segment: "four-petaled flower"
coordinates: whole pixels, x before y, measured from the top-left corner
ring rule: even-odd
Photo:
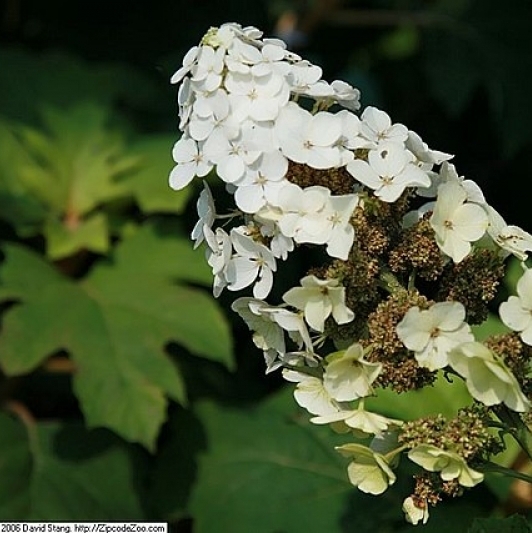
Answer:
[[[471,395],[477,400],[488,406],[504,403],[511,409],[517,412],[524,412],[530,409],[530,401],[523,393],[516,378],[505,364],[501,358],[481,343],[474,341],[461,344],[452,350],[448,356],[450,366],[466,380],[466,385]]]
[[[355,443],[351,443],[336,447],[336,450],[346,457],[353,459],[348,467],[348,476],[351,483],[363,492],[375,495],[381,494],[390,486],[394,484],[396,480],[396,476],[391,467],[389,459],[384,455],[377,452],[363,445]]]
[[[526,269],[517,283],[517,292],[518,296],[511,295],[508,300],[500,305],[500,316],[503,322],[511,329],[518,331],[523,342],[532,347],[532,269]]]
[[[283,295],[283,301],[299,310],[303,310],[306,321],[316,331],[323,332],[325,320],[332,314],[335,321],[339,324],[344,324],[350,322],[354,317],[354,312],[345,305],[345,288],[339,284],[339,280],[331,279],[322,280],[312,275],[301,278],[301,287],[296,287],[291,289]]]
[[[466,311],[463,305],[458,302],[440,302],[423,311],[417,306],[409,309],[397,327],[397,333],[399,338],[408,349],[413,351],[419,365],[433,371],[447,366],[448,362],[447,356],[451,349],[464,342],[473,341],[474,337],[469,326],[465,321]]]
[[[483,474],[473,469],[468,465],[463,457],[454,452],[440,449],[435,446],[428,444],[420,444],[408,452],[408,456],[411,461],[421,466],[426,470],[432,472],[439,472],[443,481],[448,481],[456,479],[460,485],[467,487],[472,487],[483,481],[484,477]]]
[[[364,358],[365,354],[363,347],[358,343],[354,343],[346,350],[329,355],[327,358],[328,363],[325,369],[323,378],[324,386],[331,396],[336,400],[342,402],[353,400],[371,395],[373,392],[372,384],[378,376],[382,369],[381,363],[373,363],[368,361]]]
[[[467,192],[458,182],[450,181],[439,186],[438,195],[430,223],[436,235],[436,241],[441,250],[452,259],[456,264],[463,260],[471,250],[471,243],[480,239],[488,227],[488,217],[485,210],[479,205],[466,202]]]

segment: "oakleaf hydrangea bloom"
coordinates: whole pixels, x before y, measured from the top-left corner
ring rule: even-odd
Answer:
[[[422,506],[417,502],[410,496],[403,501],[402,509],[405,514],[405,518],[410,524],[416,525],[420,522],[426,524],[428,520],[429,516],[428,505],[426,500],[422,502]]]
[[[438,189],[438,196],[431,219],[431,225],[436,235],[436,240],[442,251],[457,263],[463,260],[471,250],[471,243],[480,239],[488,228],[488,217],[484,209],[479,205],[466,202],[467,194],[464,188],[458,183],[449,181],[441,185]]]
[[[368,411],[364,408],[364,404],[362,400],[356,409],[347,411],[343,410],[330,414],[311,418],[311,422],[321,425],[330,423],[337,432],[341,427],[343,431],[355,430],[355,434],[363,437],[369,435],[379,435],[386,431],[392,426],[401,425],[401,421],[389,418],[379,414]]]
[[[358,343],[354,343],[347,350],[329,355],[323,378],[324,386],[329,393],[335,400],[343,402],[365,397],[373,393],[372,384],[376,379],[382,368],[381,363],[373,363],[366,360],[363,347]]]
[[[426,470],[432,472],[439,472],[441,477],[445,481],[449,481],[455,479],[463,486],[468,487],[472,487],[483,481],[484,477],[482,473],[476,471],[467,465],[464,459],[456,453],[443,450],[431,445],[424,444],[411,449],[408,453],[409,459],[415,463],[421,466]]]
[[[347,164],[347,170],[360,182],[375,191],[376,196],[387,202],[395,202],[408,187],[421,186],[429,187],[430,179],[426,173],[412,162],[411,154],[399,145],[390,142],[385,144],[380,144],[378,148],[369,152],[368,157],[368,163],[357,158]]]
[[[175,161],[178,163],[171,172],[169,180],[171,187],[176,190],[181,190],[189,184],[195,176],[202,177],[206,176],[213,169],[213,164],[206,159],[202,152],[202,147],[197,142],[190,138],[182,137],[174,146],[172,154]]]
[[[518,296],[510,296],[508,300],[500,305],[500,315],[503,322],[510,328],[519,332],[522,341],[528,345],[532,346],[532,269],[526,269],[517,283],[517,290]]]
[[[191,238],[195,241],[194,248],[195,249],[204,241],[205,231],[211,229],[216,217],[216,213],[213,196],[206,182],[204,182],[204,189],[200,194],[197,203],[197,211],[199,218],[191,233]]]
[[[360,491],[380,495],[397,480],[394,469],[402,454],[409,457],[417,469],[412,493],[402,500],[406,519],[414,524],[427,522],[430,507],[482,482],[482,465],[491,465],[506,445],[492,430],[499,427],[531,455],[526,434],[532,395],[529,362],[532,358],[532,271],[526,263],[532,250],[532,235],[507,223],[487,201],[477,183],[459,174],[449,153],[432,148],[420,136],[373,105],[360,110],[360,91],[342,80],[324,81],[322,68],[288,50],[282,40],[264,38],[257,28],[230,23],[209,29],[199,43],[188,52],[170,81],[179,85],[177,97],[180,137],[171,150],[175,164],[168,179],[173,190],[204,183],[197,202],[198,219],[191,232],[194,248],[202,246],[213,276],[213,293],[216,298],[224,291],[241,292],[231,307],[247,324],[255,346],[263,353],[267,372],[279,371],[294,388],[295,402],[312,415],[312,423],[329,426],[345,438],[354,436],[363,441],[338,446],[338,451],[348,458],[347,477]],[[424,388],[433,386],[439,374],[463,382],[474,402],[447,418],[432,411],[416,419],[393,419],[375,409],[381,394],[419,392],[421,409]],[[486,320],[510,255],[523,263],[524,272],[517,284],[517,293],[499,306],[500,319],[513,331],[476,341],[473,327]],[[287,260],[295,253],[303,270],[295,287],[286,285]]]
[[[479,342],[469,342],[460,345],[449,353],[449,362],[453,369],[466,379],[467,388],[473,397],[484,404],[489,406],[503,403],[516,412],[524,412],[530,408],[530,401],[523,393],[515,377],[500,358],[495,355],[492,351]]]
[[[322,381],[318,378],[294,371],[286,370],[282,373],[286,380],[298,383],[294,392],[294,396],[298,404],[312,414],[318,415],[322,416],[337,412],[338,408],[338,404],[328,393],[324,386]]]
[[[397,327],[397,334],[408,349],[413,351],[416,359],[420,366],[433,370],[444,368],[448,363],[447,356],[451,349],[465,342],[473,341],[474,337],[468,324],[464,322],[466,311],[463,305],[458,302],[440,302],[425,310],[421,310],[417,306],[409,309]]]
[[[518,227],[511,225],[507,225],[501,215],[491,206],[486,206],[487,213],[489,218],[489,223],[487,231],[490,236],[494,241],[504,252],[512,254],[522,261],[526,260],[528,252],[532,251],[532,235]]]
[[[348,475],[351,483],[363,492],[375,495],[381,494],[386,491],[388,487],[394,484],[396,480],[396,476],[390,465],[390,460],[385,456],[363,445],[354,443],[351,443],[336,447],[341,454],[351,459],[348,469]]]
[[[338,324],[344,324],[350,322],[354,317],[354,312],[345,306],[345,288],[339,285],[338,280],[333,279],[321,280],[313,276],[306,276],[301,281],[301,287],[294,287],[284,294],[283,299],[286,303],[296,308],[304,311],[304,315],[307,322],[314,330],[323,332],[325,320],[331,315]]]

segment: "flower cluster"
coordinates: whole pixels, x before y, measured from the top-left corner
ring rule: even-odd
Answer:
[[[487,428],[506,410],[522,413],[530,410],[532,391],[522,359],[532,356],[532,271],[524,264],[532,247],[532,236],[516,226],[509,226],[486,201],[477,183],[459,176],[448,154],[430,149],[420,136],[375,107],[366,107],[359,116],[359,91],[342,81],[326,82],[319,67],[287,50],[282,40],[262,38],[260,30],[231,23],[212,29],[187,54],[171,81],[179,84],[178,100],[181,136],[172,150],[176,165],[170,175],[170,187],[181,190],[198,177],[204,184],[197,204],[199,219],[191,234],[196,247],[204,242],[207,262],[213,268],[214,294],[251,288],[253,296],[238,297],[232,306],[251,329],[255,345],[263,351],[268,372],[281,368],[287,381],[295,383],[295,401],[314,415],[311,421],[351,435],[355,441],[339,447],[338,451],[350,459],[348,479],[362,491],[379,495],[396,481],[394,470],[402,454],[421,468],[414,491],[404,502],[405,517],[412,523],[428,520],[428,507],[437,503],[442,495],[454,496],[482,481],[481,464],[501,448]],[[365,400],[386,386],[400,393],[433,384],[439,371],[462,377],[478,409],[458,414],[456,421],[428,420],[403,422],[366,409]],[[500,318],[514,333],[487,343],[476,342],[471,326],[483,321],[504,271],[504,261],[510,254],[520,259],[524,269],[516,293],[500,306]],[[265,302],[274,285],[274,275],[292,252],[300,247],[321,248],[321,263],[312,265],[297,287],[290,288],[276,305]],[[218,214],[206,178],[215,172],[237,207],[229,214]],[[470,435],[468,448],[459,440],[465,433]],[[513,345],[512,357],[504,346]],[[440,437],[446,432],[457,439]]]

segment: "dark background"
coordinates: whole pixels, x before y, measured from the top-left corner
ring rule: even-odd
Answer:
[[[19,47],[36,52],[63,51],[91,61],[117,61],[133,65],[159,85],[162,97],[138,119],[144,128],[175,130],[174,88],[167,84],[168,77],[177,69],[186,50],[198,41],[209,26],[229,21],[255,25],[270,35],[286,23],[287,13],[295,15],[303,44],[295,49],[324,68],[326,79],[340,77],[361,87],[363,105],[378,104],[398,121],[417,131],[432,147],[455,154],[458,171],[479,183],[485,191],[489,202],[513,223],[526,227],[530,225],[527,203],[522,196],[528,193],[527,165],[532,139],[532,113],[529,98],[529,75],[532,66],[531,3],[525,0],[511,0],[503,3],[492,0],[417,1],[413,0],[347,1],[332,0],[298,1],[193,0],[111,1],[68,1],[5,0],[1,9],[1,44],[6,47]],[[4,69],[0,76],[10,76]]]

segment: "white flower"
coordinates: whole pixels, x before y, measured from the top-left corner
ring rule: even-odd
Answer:
[[[483,474],[469,467],[464,458],[454,452],[446,451],[429,444],[421,444],[412,449],[408,453],[409,459],[426,470],[432,472],[439,472],[443,481],[449,481],[457,478],[460,485],[467,487],[472,487],[483,481],[484,477]]]
[[[430,187],[417,190],[418,195],[431,198],[437,196],[439,186],[444,183],[450,182],[454,182],[463,187],[466,193],[466,201],[485,206],[486,202],[482,191],[478,184],[472,180],[468,179],[466,180],[463,176],[459,176],[454,165],[446,161],[444,161],[440,169],[439,173],[431,172],[428,173],[431,178],[431,185]]]
[[[275,309],[261,300],[247,297],[242,297],[234,301],[231,308],[239,314],[253,333],[253,341],[256,346],[264,351],[271,349],[278,353],[285,353],[286,350],[283,329],[273,320],[271,311]]]
[[[360,108],[360,91],[349,84],[341,80],[336,80],[331,83],[331,86],[334,92],[334,98],[337,103],[349,110],[356,111]]]
[[[219,27],[211,27],[203,37],[201,41],[201,44],[207,45],[213,48],[221,48],[225,50],[229,48],[232,44],[236,33],[242,34],[242,28],[239,24],[233,23],[227,23]]]
[[[360,130],[363,137],[374,143],[375,148],[380,142],[387,141],[400,144],[402,147],[408,136],[408,129],[402,124],[392,124],[389,115],[383,111],[371,106],[367,106],[361,116],[362,120]]]
[[[405,144],[408,149],[414,154],[419,163],[429,165],[431,168],[433,164],[440,164],[448,160],[453,158],[453,155],[430,149],[426,143],[421,138],[418,134],[411,130],[408,133],[408,137]]]
[[[471,395],[477,400],[488,406],[504,403],[512,410],[519,412],[527,411],[530,407],[530,402],[523,393],[515,377],[499,356],[479,342],[469,342],[460,345],[452,350],[448,356],[451,367],[466,380],[466,385]]]
[[[287,80],[291,87],[292,92],[299,94],[304,94],[309,91],[311,86],[315,85],[322,76],[322,69],[306,60],[302,60],[293,64],[287,75]]]
[[[297,242],[304,243],[324,244],[329,236],[329,228],[326,222],[328,213],[327,209],[330,192],[326,187],[314,186],[303,189],[293,183],[286,183],[279,192],[277,199],[277,205],[282,212],[278,222],[281,232],[286,236],[292,238]]]
[[[270,248],[275,257],[286,260],[289,252],[293,251],[294,247],[294,242],[292,238],[286,236],[281,232],[279,226],[274,221],[263,218],[261,213],[255,214],[255,219],[261,224],[260,229],[262,235],[271,239],[270,244]]]
[[[431,184],[427,173],[412,163],[408,152],[401,146],[388,142],[379,144],[378,149],[371,150],[368,155],[368,162],[358,159],[349,162],[346,167],[348,171],[354,178],[374,191],[376,196],[387,202],[395,202],[404,191],[406,187],[415,186],[427,187]]]
[[[299,372],[291,370],[283,370],[283,377],[288,381],[298,383],[294,392],[294,396],[298,404],[312,414],[322,416],[338,411],[338,404],[333,400],[325,389],[321,379]]]
[[[172,155],[174,160],[177,164],[170,173],[169,180],[170,187],[176,190],[180,190],[186,187],[192,180],[195,176],[204,177],[212,170],[213,166],[204,155],[202,151],[202,145],[194,140],[183,135],[175,144],[173,148]]]
[[[489,225],[487,229],[488,233],[495,243],[505,251],[514,255],[522,261],[526,260],[528,256],[527,252],[532,251],[532,236],[521,228],[512,225],[508,226],[500,214],[495,209],[486,204],[485,208],[488,214],[489,220]]]
[[[323,377],[324,386],[331,396],[336,400],[341,402],[354,400],[365,397],[373,393],[372,384],[378,376],[383,366],[379,363],[373,363],[369,362],[364,359],[364,348],[358,343],[354,343],[347,350],[336,353],[327,357],[328,362]]]
[[[235,193],[235,201],[238,207],[243,211],[247,213],[256,213],[269,202],[276,201],[279,192],[285,183],[283,180],[288,168],[288,162],[284,156],[278,151],[273,151],[261,154],[260,158],[249,166],[246,176],[238,183],[238,187]]]
[[[292,288],[283,295],[283,300],[288,304],[300,310],[304,310],[304,315],[307,322],[314,330],[323,332],[325,320],[332,314],[335,321],[339,324],[344,324],[350,322],[354,317],[354,313],[345,304],[345,287],[341,286],[336,279],[321,280],[311,274],[301,279],[301,287]]]
[[[190,71],[196,60],[198,56],[199,48],[198,46],[193,46],[185,55],[183,59],[183,64],[179,70],[177,70],[170,80],[170,83],[179,83]]]
[[[199,50],[199,46],[193,46],[185,55],[182,62],[182,67],[176,71],[173,75],[170,80],[172,84],[180,83],[184,77],[189,73],[197,58]]]
[[[221,228],[217,228],[215,232],[205,225],[203,229],[205,240],[207,244],[206,255],[208,264],[211,266],[214,278],[213,283],[213,293],[215,297],[219,296],[223,289],[228,284],[225,273],[228,264],[231,258],[232,250],[232,244],[229,235]]]
[[[314,115],[292,102],[290,102],[280,110],[275,125],[276,136],[279,140],[281,150],[285,156],[293,161],[306,164],[313,168],[322,169],[337,167],[341,164],[340,150],[336,145],[342,134],[342,119],[330,112],[320,112]]]
[[[334,429],[343,431],[351,429],[361,433],[361,437],[372,435],[378,435],[388,430],[391,425],[402,425],[401,421],[388,418],[379,414],[365,411],[363,401],[361,401],[356,409],[352,410],[340,410],[338,412],[311,418],[311,422],[319,425],[326,424],[332,424]]]
[[[188,129],[189,135],[197,141],[204,141],[213,134],[213,132],[219,129],[225,138],[230,139],[237,137],[240,129],[240,125],[232,114],[227,92],[221,89],[204,96],[198,97],[194,103],[193,108],[194,112],[190,118]]]
[[[532,269],[526,269],[517,283],[517,292],[518,296],[510,296],[508,300],[500,305],[499,312],[502,321],[511,329],[519,332],[522,341],[528,345],[532,346]]]
[[[323,226],[328,228],[327,245],[326,249],[328,254],[332,257],[336,257],[346,261],[354,241],[355,235],[354,229],[350,222],[351,217],[355,209],[358,204],[359,198],[357,194],[332,196],[328,200],[326,224]]]
[[[221,48],[215,49],[210,46],[200,46],[195,64],[191,67],[191,78],[192,84],[196,90],[202,91],[211,92],[219,88],[222,82],[222,73],[224,65],[224,59],[225,51]]]
[[[204,147],[204,154],[211,161],[216,164],[216,171],[220,178],[227,183],[236,183],[245,176],[249,165],[256,161],[260,157],[261,153],[256,144],[254,143],[241,131],[238,138],[228,139],[220,129],[215,129],[205,142]]]
[[[360,119],[353,113],[347,110],[341,110],[335,115],[342,120],[342,134],[336,144],[340,148],[342,157],[342,166],[345,165],[354,158],[353,150],[360,148],[371,148],[372,144],[360,135]]]
[[[272,314],[272,319],[284,330],[288,332],[290,338],[297,344],[300,349],[304,347],[306,352],[313,353],[313,345],[302,313],[295,313],[284,308],[278,307],[280,308],[273,308],[267,312]]]
[[[280,109],[287,104],[290,94],[289,87],[281,76],[273,72],[267,75],[255,76],[250,73],[246,74],[238,73],[229,73],[226,79],[225,86],[230,94],[230,99],[235,115],[239,120],[243,120],[249,117],[256,121],[266,121],[276,119]]]
[[[245,233],[246,228],[233,228],[231,231],[231,240],[236,253],[227,264],[226,277],[229,283],[227,288],[232,291],[240,290],[254,283],[253,293],[256,298],[263,299],[267,297],[273,285],[273,273],[276,269],[276,262],[274,257],[270,250],[262,244],[256,242]]]
[[[206,227],[210,229],[214,222],[216,215],[214,200],[211,192],[206,181],[203,182],[204,188],[197,199],[197,212],[199,216],[199,219],[195,225],[191,233],[191,237],[194,242],[194,250],[203,242],[205,234],[204,228]]]
[[[457,182],[449,181],[439,186],[438,195],[430,221],[431,227],[435,230],[437,244],[444,253],[452,258],[454,262],[458,263],[467,256],[471,249],[471,243],[481,238],[488,227],[488,218],[484,209],[478,205],[471,203],[466,203],[467,194],[464,188]]]
[[[420,502],[420,506],[416,505],[417,501],[411,497],[407,497],[403,502],[402,509],[405,514],[406,521],[416,526],[420,521],[424,524],[426,524],[429,518],[428,503],[426,499]]]
[[[341,454],[352,459],[348,467],[348,475],[351,483],[363,492],[375,495],[381,494],[396,481],[396,476],[391,468],[387,457],[363,445],[354,443],[349,443],[335,448]]]
[[[178,111],[180,119],[179,130],[184,131],[191,115],[195,98],[195,94],[191,87],[190,80],[187,76],[179,86],[177,99],[178,105]]]
[[[464,342],[473,341],[474,337],[468,324],[464,321],[466,312],[464,306],[458,302],[439,302],[425,310],[420,310],[418,306],[410,308],[397,326],[397,334],[399,338],[408,349],[413,351],[416,359],[421,367],[425,367],[432,371],[445,367],[448,363],[447,355],[451,349]]]

